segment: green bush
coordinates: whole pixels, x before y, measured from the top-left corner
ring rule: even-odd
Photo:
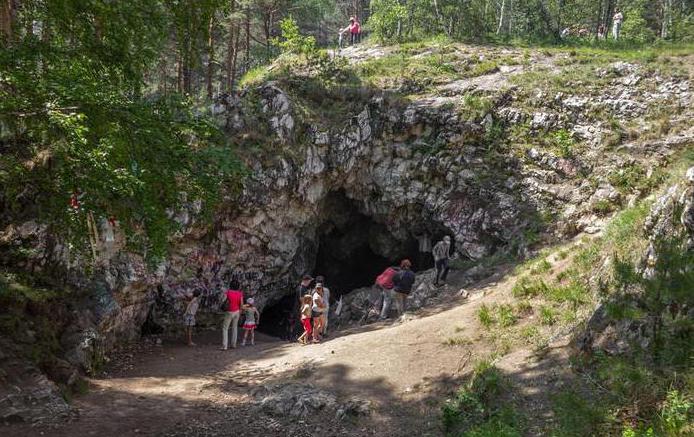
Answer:
[[[407,18],[407,8],[397,0],[372,0],[370,4],[371,12],[369,19],[368,26],[372,31],[375,37],[382,42],[392,42],[402,37],[397,30],[401,28],[399,24]]]
[[[524,276],[517,280],[512,289],[513,296],[517,298],[525,298],[548,294],[550,287],[541,279],[535,279],[527,276]]]
[[[540,320],[543,325],[551,325],[555,324],[556,320],[556,314],[554,310],[550,307],[542,306],[540,309]]]
[[[442,419],[445,429],[450,432],[454,431],[470,435],[480,436],[503,435],[514,436],[519,434],[521,428],[511,405],[506,404],[501,397],[508,387],[508,383],[497,368],[487,361],[482,361],[476,365],[471,378],[464,387],[459,390],[454,399],[447,401],[442,408]],[[493,431],[498,431],[502,434],[489,434]]]
[[[485,328],[489,329],[495,322],[491,309],[485,304],[482,304],[478,312],[478,318],[480,322]]]

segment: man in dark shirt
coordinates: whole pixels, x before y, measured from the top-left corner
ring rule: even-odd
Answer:
[[[399,316],[403,314],[405,310],[407,297],[411,293],[415,280],[415,275],[411,268],[411,262],[407,259],[403,259],[400,264],[400,270],[393,278],[393,283],[394,299]]]

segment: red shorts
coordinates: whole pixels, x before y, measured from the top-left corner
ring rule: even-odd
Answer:
[[[311,319],[307,318],[301,320],[304,329],[309,335],[312,331]]]

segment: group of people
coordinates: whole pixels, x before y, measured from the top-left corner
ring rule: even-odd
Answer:
[[[231,327],[231,348],[237,348],[238,330],[239,322],[243,316],[243,326],[244,333],[241,345],[245,347],[250,337],[250,345],[255,345],[255,330],[260,322],[260,314],[252,297],[245,300],[238,281],[232,280],[227,291],[224,292],[222,302],[222,309],[224,313],[224,317],[222,323],[222,350],[227,350],[229,346],[229,330]],[[186,296],[187,300],[186,308],[183,317],[187,346],[196,346],[192,339],[192,332],[196,322],[195,317],[199,307],[201,292],[197,290],[190,295]]]
[[[320,343],[323,338],[328,336],[328,324],[330,312],[330,290],[325,284],[325,276],[312,277],[307,274],[302,277],[296,289],[294,303],[290,311],[290,332],[289,339],[298,338],[292,333],[297,333],[300,344]],[[245,299],[238,280],[232,280],[227,290],[223,293],[221,307],[224,314],[222,325],[222,350],[237,348],[238,327],[242,317],[244,333],[241,346],[245,346],[250,341],[250,346],[255,344],[255,330],[260,322],[260,314],[252,297]],[[388,319],[393,303],[399,317],[405,312],[407,299],[412,291],[416,277],[410,259],[403,259],[398,266],[387,267],[375,280],[375,285],[381,292],[379,319],[383,320]],[[449,262],[452,258],[451,238],[447,235],[431,249],[436,270],[435,287],[445,283],[449,269]],[[192,339],[192,332],[195,325],[195,317],[199,307],[201,292],[197,290],[187,297],[187,304],[183,319],[186,335],[186,341],[189,346],[196,346]],[[229,341],[229,332],[231,328],[231,341]]]
[[[560,37],[563,39],[573,36],[580,37],[586,37],[590,36],[590,31],[586,28],[575,25],[567,27],[560,32]],[[612,36],[614,40],[618,40],[620,36],[622,24],[624,17],[622,13],[619,9],[616,9],[612,21]],[[607,30],[604,24],[600,24],[597,30],[597,37],[599,40],[603,40],[607,38]]]
[[[344,28],[339,30],[339,46],[341,49],[343,42],[343,34],[346,33],[349,35],[349,42],[351,46],[360,42],[361,38],[362,29],[360,24],[356,17],[352,16],[349,21],[349,25]]]
[[[328,319],[330,311],[330,289],[324,285],[325,279],[323,276],[316,276],[313,288],[310,286],[314,283],[314,279],[309,275],[304,275],[296,290],[296,303],[294,311],[299,308],[300,321],[303,331],[297,340],[304,345],[310,342],[319,343],[324,336],[327,336]]]

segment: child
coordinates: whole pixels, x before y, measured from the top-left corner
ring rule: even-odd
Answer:
[[[311,322],[312,322],[311,317],[312,310],[311,306],[312,300],[312,296],[307,294],[303,296],[302,300],[301,315],[301,321],[304,331],[302,335],[298,339],[300,343],[306,345],[311,335],[312,331]]]
[[[244,337],[241,345],[245,347],[249,332],[251,337],[251,345],[254,345],[254,331],[259,323],[259,311],[254,307],[254,298],[249,298],[246,304],[242,307],[245,315],[244,326],[243,324],[244,333]]]
[[[197,346],[192,340],[192,331],[195,324],[195,316],[197,311],[199,307],[199,297],[201,294],[201,290],[195,290],[187,305],[186,310],[184,314],[184,324],[186,332],[188,346]]]

